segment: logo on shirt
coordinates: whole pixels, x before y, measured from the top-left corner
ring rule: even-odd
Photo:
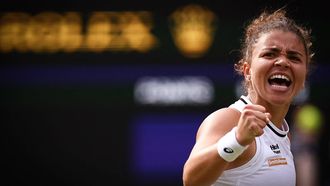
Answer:
[[[273,145],[275,144],[271,145],[270,146],[271,150],[276,154],[282,153],[280,151],[279,145],[277,144]]]
[[[268,159],[268,164],[271,168],[271,166],[283,165],[287,165],[288,163],[286,159],[287,158],[282,157],[278,157],[276,158],[272,158]]]

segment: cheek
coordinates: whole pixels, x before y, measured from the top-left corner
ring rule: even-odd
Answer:
[[[307,73],[306,69],[300,69],[300,70],[296,72],[296,80],[299,86],[302,87],[304,86],[305,81],[307,74]]]
[[[265,77],[266,76],[268,72],[271,67],[270,67],[267,65],[262,65],[264,66],[259,66],[253,70],[251,70],[251,76],[252,76],[254,81],[257,82],[263,83],[262,82],[264,81]]]

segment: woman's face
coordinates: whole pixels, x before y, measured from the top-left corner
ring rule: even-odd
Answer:
[[[249,95],[253,97],[254,101],[259,102],[268,102],[277,105],[290,104],[292,100],[304,86],[307,70],[307,59],[304,46],[298,36],[291,32],[286,32],[277,30],[262,34],[255,45],[253,50],[250,64],[246,63],[245,62],[244,69],[245,78],[250,79]]]

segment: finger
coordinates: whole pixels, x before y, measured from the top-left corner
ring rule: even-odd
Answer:
[[[247,127],[251,129],[250,127],[254,125],[255,125],[262,129],[265,127],[266,127],[267,121],[267,119],[266,114],[258,111],[248,110],[244,110],[242,113],[239,124],[237,124],[243,127]]]
[[[256,117],[264,122],[265,124],[270,123],[271,114],[267,112],[266,113],[260,112],[256,112]]]
[[[259,120],[263,121],[262,124],[263,125],[264,125],[270,122],[271,115],[269,114],[271,113],[266,112],[266,113],[258,111],[248,110],[249,114],[253,115]]]
[[[262,105],[246,104],[248,105],[245,105],[244,109],[252,110],[262,112],[266,112],[265,106],[264,108]]]
[[[253,135],[257,137],[262,135],[264,133],[263,128],[259,127],[261,126],[256,125],[255,126],[251,126],[251,131]]]
[[[267,123],[270,123],[271,115],[271,114],[267,112],[265,113],[266,117]]]
[[[255,105],[249,104],[245,106],[244,109],[247,110],[259,111],[260,112],[266,114],[265,121],[265,122],[269,123],[271,118],[271,114],[267,112],[266,111],[265,107],[264,107],[261,105]],[[264,117],[261,115],[259,115],[259,118],[263,119]]]

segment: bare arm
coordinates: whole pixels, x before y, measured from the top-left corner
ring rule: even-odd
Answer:
[[[235,110],[228,108],[221,109],[213,113],[206,118],[201,125],[197,134],[196,142],[192,151],[188,159],[185,164],[183,172],[183,181],[185,186],[191,186],[196,185],[200,186],[213,184],[226,168],[231,168],[239,166],[248,161],[254,154],[254,147],[250,145],[254,140],[256,136],[259,136],[263,134],[263,129],[271,116],[266,112],[265,108],[259,105],[248,105],[243,109],[242,114]],[[217,149],[217,141],[221,138],[235,126],[237,126],[236,139],[239,143],[245,146],[250,144],[249,148],[242,155],[232,162],[229,163],[220,156]]]
[[[188,159],[185,164],[183,174],[183,180],[185,186],[196,185],[201,186],[206,185],[210,185],[216,181],[216,180],[222,173],[225,170],[229,163],[220,157],[218,153],[216,144],[219,139],[236,125],[240,115],[239,112],[235,111],[231,109],[226,108],[217,111],[213,113],[204,120],[199,129],[197,135],[196,143]]]

